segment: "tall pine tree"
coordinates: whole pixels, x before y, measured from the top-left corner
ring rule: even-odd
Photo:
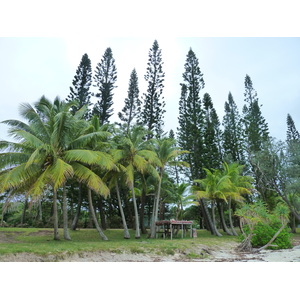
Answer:
[[[113,113],[113,107],[112,109],[113,101],[113,89],[116,88],[115,83],[117,79],[117,72],[111,48],[107,48],[100,63],[97,64],[95,72],[94,80],[96,84],[95,86],[100,91],[94,95],[98,99],[93,109],[93,115],[97,115],[99,118],[100,125],[106,124]]]
[[[140,116],[141,108],[141,102],[139,98],[138,78],[137,73],[135,69],[133,69],[130,76],[128,92],[127,98],[125,100],[125,104],[122,110],[122,112],[119,112],[118,115],[121,121],[122,121],[127,124],[126,125],[127,131],[128,131],[134,119],[136,119]]]
[[[141,117],[140,121],[146,128],[148,130],[153,133],[156,137],[160,137],[163,131],[163,124],[164,126],[163,118],[165,102],[163,96],[162,96],[164,85],[163,85],[165,74],[162,69],[163,62],[162,61],[161,49],[159,47],[157,40],[155,40],[151,48],[150,48],[146,74],[144,78],[148,84],[147,92],[143,96],[143,108],[141,113]],[[152,134],[148,134],[148,139],[152,137]]]
[[[246,75],[245,80],[245,92],[244,94],[246,103],[243,108],[243,119],[245,134],[245,140],[247,147],[248,153],[259,151],[262,149],[263,145],[269,138],[269,132],[268,125],[265,119],[262,115],[260,107],[262,106],[258,102],[257,93],[253,87],[252,81],[249,75]]]
[[[184,66],[183,81],[184,81],[181,85],[181,97],[179,103],[179,115],[178,119],[179,123],[178,132],[178,143],[181,148],[190,152],[189,154],[185,155],[185,160],[190,164],[190,171],[188,175],[191,181],[195,179],[203,178],[204,174],[203,163],[201,159],[203,152],[203,111],[200,96],[200,92],[205,86],[204,80],[199,65],[198,59],[192,49],[190,49],[187,55],[186,62]]]
[[[249,75],[246,75],[245,80],[245,92],[244,94],[246,103],[243,108],[244,141],[245,145],[245,158],[248,163],[248,169],[253,175],[255,179],[255,186],[263,200],[267,202],[270,197],[271,197],[272,193],[268,187],[267,183],[265,182],[263,174],[258,166],[255,162],[255,159],[263,149],[268,150],[265,147],[267,142],[270,141],[268,126],[267,122],[263,116],[258,102],[257,93],[253,87],[252,81]]]
[[[224,154],[224,159],[228,162],[237,162],[241,164],[245,163],[244,162],[243,147],[243,138],[242,121],[236,104],[230,91],[228,97],[228,101],[225,101],[225,113],[223,119],[222,126],[223,124],[222,146]]]
[[[203,139],[203,151],[202,158],[204,167],[208,169],[219,169],[222,165],[221,142],[221,136],[220,123],[216,111],[213,106],[213,103],[211,97],[207,92],[203,96],[203,110],[204,114]]]
[[[76,71],[76,73],[72,82],[73,87],[70,87],[70,93],[65,101],[70,102],[76,100],[78,101],[78,107],[71,107],[73,113],[79,110],[82,106],[87,105],[88,109],[91,104],[90,100],[91,96],[90,87],[92,83],[92,74],[91,61],[86,53],[84,54]],[[84,114],[85,119],[89,119],[90,113],[89,108],[85,115]]]

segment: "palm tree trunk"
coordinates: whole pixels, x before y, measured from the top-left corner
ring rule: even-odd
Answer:
[[[137,205],[136,200],[134,189],[133,183],[132,182],[131,187],[132,195],[134,207],[135,217],[135,230],[136,230],[135,234],[135,238],[138,239],[140,238],[140,233],[139,218]]]
[[[231,199],[228,199],[228,214],[230,226],[230,228],[234,236],[238,236],[238,235],[234,228],[232,218],[231,203]]]
[[[214,234],[218,236],[222,236],[222,235],[218,230],[216,225],[215,212],[215,202],[216,201],[212,200],[212,223]]]
[[[205,226],[206,224],[206,229],[211,232],[211,234],[215,235],[213,228],[212,221],[207,208],[205,204],[203,199],[200,199],[199,202],[201,211],[203,216],[204,222]]]
[[[58,223],[58,218],[57,201],[57,192],[54,188],[53,193],[53,214],[54,230],[54,240],[59,240]]]
[[[108,239],[104,233],[99,225],[95,212],[92,201],[92,198],[91,189],[88,188],[88,198],[90,211],[93,219],[93,221],[97,230],[99,234],[103,241],[104,240],[108,240]]]
[[[141,231],[144,235],[145,234],[147,233],[144,222],[145,209],[146,193],[144,185],[142,188],[141,198],[140,196],[141,201],[140,216],[140,221]]]
[[[116,189],[118,201],[119,206],[120,210],[120,212],[123,224],[124,232],[124,238],[126,239],[130,239],[130,236],[127,225],[124,213],[121,200],[120,195],[118,183],[116,181]]]
[[[43,219],[42,206],[42,201],[40,198],[38,202],[39,216],[39,221],[41,221],[42,223]]]
[[[155,200],[155,203],[153,209],[153,216],[152,220],[151,229],[150,238],[155,238],[156,232],[156,222],[158,218],[159,203],[161,190],[161,186],[162,176],[163,170],[161,170],[161,172],[158,187],[157,196]]]
[[[106,220],[104,211],[103,199],[100,195],[98,198],[98,207],[100,215],[101,226],[103,229],[104,230],[108,229],[107,228]]]
[[[217,201],[217,206],[220,217],[222,227],[225,233],[229,235],[233,235],[229,230],[227,227],[225,220],[223,207],[223,203],[218,200]]]
[[[296,226],[295,217],[291,212],[290,215],[290,221],[291,233],[296,233]]]
[[[21,220],[21,224],[22,226],[25,222],[25,218],[28,201],[28,198],[26,197],[24,203],[23,211],[22,213]]]
[[[68,225],[68,215],[67,202],[66,191],[66,187],[64,183],[63,188],[63,217],[64,235],[64,239],[67,240],[71,240],[71,238],[69,234]]]
[[[75,215],[72,223],[71,228],[72,230],[76,230],[78,223],[79,218],[81,210],[82,200],[82,184],[80,183],[79,182],[78,198],[78,202]]]

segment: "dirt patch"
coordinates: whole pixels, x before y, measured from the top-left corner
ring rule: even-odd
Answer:
[[[53,231],[47,230],[40,230],[36,232],[32,232],[27,235],[31,236],[49,236],[53,235]]]
[[[8,232],[1,232],[0,230],[0,243],[21,243],[21,241],[18,241],[15,239],[18,235],[22,233],[23,232],[18,231]]]

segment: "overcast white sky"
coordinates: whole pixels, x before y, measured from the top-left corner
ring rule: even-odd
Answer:
[[[289,112],[292,116],[299,130],[300,127],[300,38],[248,38],[228,37],[214,38],[210,37],[196,38],[154,37],[120,37],[108,38],[98,37],[76,38],[40,38],[34,37],[0,38],[0,98],[1,104],[0,121],[11,118],[19,119],[18,108],[21,102],[33,103],[43,95],[52,100],[57,96],[63,99],[67,96],[76,70],[84,53],[88,54],[92,62],[93,73],[96,65],[100,61],[107,47],[111,47],[116,64],[118,76],[114,99],[114,108],[115,114],[110,121],[118,120],[117,113],[122,109],[127,92],[130,73],[135,67],[139,78],[140,96],[145,92],[147,87],[144,79],[147,63],[149,50],[156,38],[162,51],[163,69],[165,71],[164,96],[166,103],[165,130],[176,130],[178,113],[178,103],[180,96],[180,86],[188,49],[192,48],[199,60],[200,69],[204,75],[205,85],[202,94],[208,92],[211,96],[221,121],[224,111],[224,103],[227,99],[230,90],[241,112],[244,101],[244,79],[247,73],[251,78],[262,106],[262,112],[268,123],[271,135],[279,139],[285,139],[286,129],[286,117]],[[8,128],[4,125],[0,125],[0,139],[7,139],[6,132]]]

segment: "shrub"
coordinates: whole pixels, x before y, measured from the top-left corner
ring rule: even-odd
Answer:
[[[269,224],[258,223],[254,228],[254,235],[252,238],[251,242],[253,247],[261,247],[267,244],[279,229],[282,226],[280,222],[273,222]],[[270,245],[269,249],[285,249],[290,248],[292,247],[291,240],[291,236],[287,228],[284,228],[277,237],[272,244],[273,245],[277,245],[277,247],[271,246]]]

